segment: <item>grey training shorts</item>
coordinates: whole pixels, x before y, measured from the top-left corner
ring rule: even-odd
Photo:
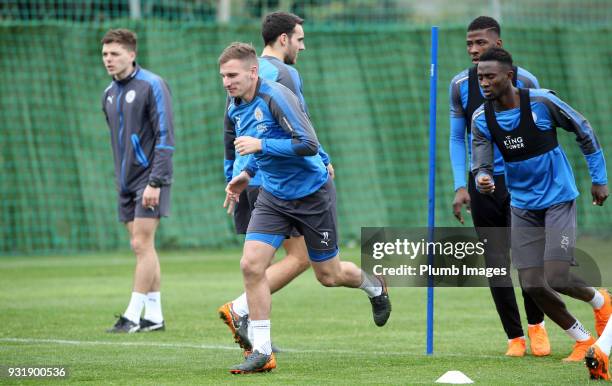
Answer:
[[[247,232],[246,240],[257,240],[275,244],[267,240],[266,235],[278,235],[288,237],[294,227],[303,235],[309,254],[310,260],[318,262],[334,258],[338,253],[337,238],[336,193],[333,181],[330,177],[327,182],[314,193],[296,200],[284,200],[276,197],[263,188],[259,193]]]
[[[575,263],[573,254],[576,241],[576,211],[575,200],[558,204],[542,210],[529,210],[511,207],[511,243],[512,263],[518,269],[537,267],[543,267],[545,261],[557,260]]]
[[[260,186],[248,186],[241,194],[234,210],[234,223],[237,234],[246,234],[252,213],[255,208],[255,204],[261,188]],[[290,234],[291,237],[300,237],[301,233],[295,228],[293,228]]]
[[[126,193],[120,192],[118,196],[118,213],[119,221],[124,223],[133,221],[136,218],[153,218],[168,217],[170,213],[170,198],[171,186],[162,186],[160,189],[159,205],[151,209],[143,207],[142,202],[142,195],[146,186],[146,185],[134,192],[130,192]]]

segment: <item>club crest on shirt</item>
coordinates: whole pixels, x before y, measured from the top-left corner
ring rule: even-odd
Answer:
[[[125,99],[127,103],[132,103],[134,101],[135,97],[136,94],[134,90],[131,90],[126,93]]]
[[[519,136],[519,137],[506,136],[503,142],[506,149],[511,150],[523,148],[525,147],[523,140],[523,138]]]
[[[257,106],[254,112],[254,116],[257,121],[261,121],[263,118],[263,114],[262,110],[258,107]]]
[[[113,102],[113,97],[112,95],[108,95],[106,99],[107,103],[112,104]]]

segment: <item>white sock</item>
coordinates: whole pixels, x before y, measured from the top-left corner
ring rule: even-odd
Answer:
[[[594,296],[589,302],[595,310],[596,309],[600,309],[604,305],[604,301],[605,301],[604,297],[599,291],[595,290],[595,292]]]
[[[145,305],[145,309],[144,318],[152,322],[156,323],[160,323],[164,320],[162,312],[161,305],[160,292],[147,292],[147,297]]]
[[[237,298],[232,302],[232,308],[235,313],[241,317],[248,314],[249,312],[247,300],[246,293],[244,292]]]
[[[253,331],[253,338],[252,343],[253,347],[253,351],[258,351],[269,356],[272,352],[271,347],[270,328],[271,330],[270,320],[251,320],[249,324]]]
[[[612,323],[608,322],[604,330],[601,335],[596,342],[597,346],[607,355],[609,356],[610,354],[611,349],[612,345]]]
[[[254,340],[253,330],[250,318],[248,321],[247,332],[249,340],[251,343],[252,345]]]
[[[564,331],[574,340],[578,342],[579,341],[583,341],[588,340],[591,336],[590,334],[578,320],[576,320],[575,324],[567,330]]]
[[[380,281],[375,277],[369,275],[362,271],[362,276],[363,280],[359,288],[363,290],[367,293],[370,298],[378,296],[382,294],[382,287]]]
[[[147,298],[145,294],[134,292],[132,292],[131,298],[127,308],[123,315],[126,318],[135,323],[139,323],[141,313],[144,307]]]

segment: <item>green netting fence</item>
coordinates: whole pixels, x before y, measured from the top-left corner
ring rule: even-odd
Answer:
[[[293,12],[306,18],[310,23],[325,24],[356,24],[381,23],[423,24],[456,22],[464,23],[481,14],[487,14],[507,23],[513,22],[558,25],[605,25],[612,22],[612,14],[609,0],[465,0],[459,1],[445,0],[227,0],[3,0],[0,4],[0,20],[21,20],[25,21],[60,20],[78,23],[103,22],[118,18],[127,18],[186,22],[249,23],[259,20],[265,13],[279,9]]]
[[[100,95],[110,81],[102,65],[99,40],[108,28],[123,26],[139,33],[139,64],[165,77],[172,90],[176,132],[175,169],[171,217],[163,221],[158,234],[158,246],[172,248],[239,246],[239,238],[233,235],[231,221],[221,207],[224,196],[222,125],[225,99],[216,63],[220,51],[234,40],[253,42],[259,51],[262,47],[258,25],[131,19],[127,17],[104,22],[68,22],[64,20],[33,20],[5,19],[0,22],[0,157],[0,254],[109,250],[128,246],[125,229],[116,220],[116,196],[109,134],[101,109]],[[341,241],[358,241],[361,226],[426,226],[427,220],[429,57],[429,28],[424,26],[380,25],[334,25],[313,23],[305,25],[307,50],[301,53],[297,65],[305,84],[305,95],[318,136],[332,157],[337,172],[338,210]],[[612,91],[612,25],[552,25],[505,23],[502,36],[515,61],[535,74],[543,87],[550,88],[590,119],[610,160],[612,145],[610,122]],[[466,19],[463,23],[442,25],[440,32],[436,225],[456,226],[451,211],[453,188],[448,151],[448,84],[453,75],[470,65],[464,43]],[[611,229],[611,209],[590,206],[590,181],[584,160],[571,134],[560,132],[560,139],[574,168],[581,196],[578,200],[579,225],[585,228]]]

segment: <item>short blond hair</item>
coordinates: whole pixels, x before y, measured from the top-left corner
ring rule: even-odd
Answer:
[[[239,42],[234,42],[225,48],[219,57],[218,62],[220,66],[228,62],[228,61],[236,59],[247,63],[250,65],[257,65],[257,54],[254,47],[251,44]]]

